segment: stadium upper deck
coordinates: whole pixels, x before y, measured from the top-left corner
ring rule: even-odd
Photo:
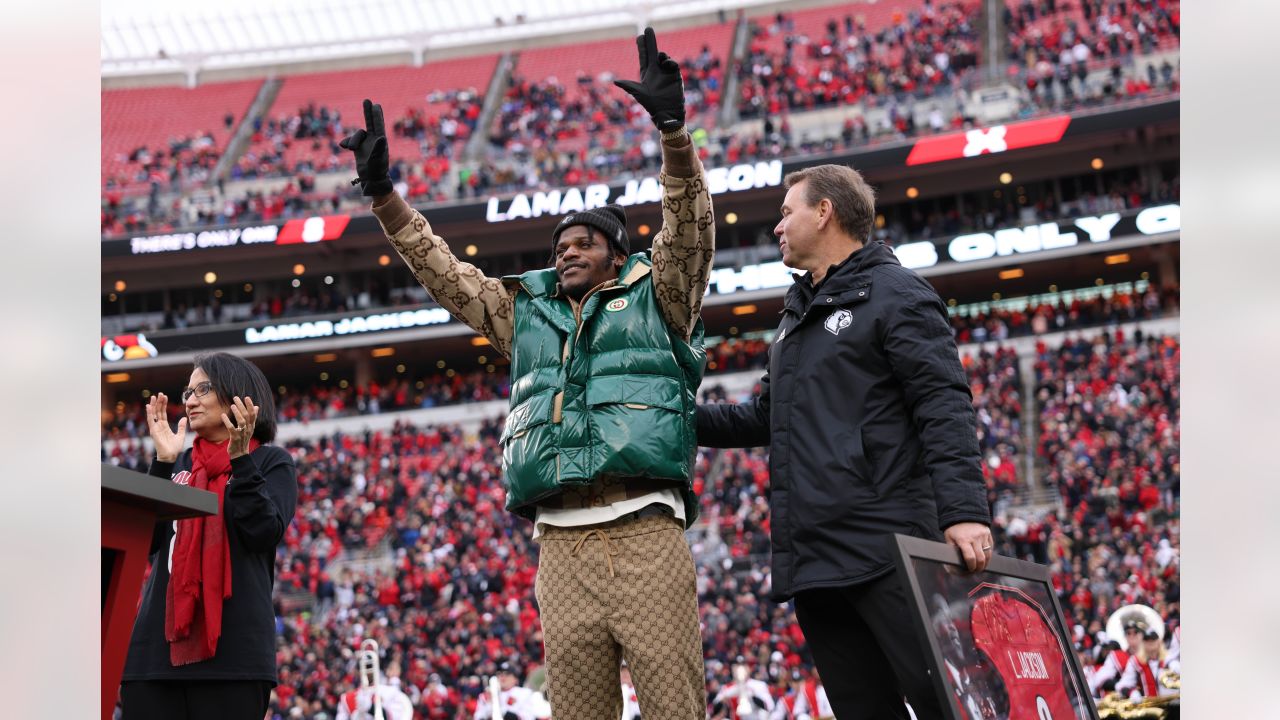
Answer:
[[[580,139],[558,148],[551,136],[543,142],[551,156],[525,156],[507,146],[504,168],[462,148],[468,136],[491,134],[509,80],[538,83],[558,79],[569,101],[579,92],[578,75],[626,74],[633,60],[626,27],[562,37],[497,43],[476,42],[450,52],[469,54],[455,59],[428,57],[424,68],[367,57],[349,61],[350,68],[318,73],[287,73],[234,83],[213,82],[190,89],[157,91],[104,88],[103,233],[109,237],[340,211],[359,211],[361,201],[344,181],[351,162],[335,146],[342,124],[330,121],[318,137],[298,137],[297,127],[311,105],[349,123],[361,97],[380,93],[389,118],[415,114],[427,131],[391,138],[407,187],[421,188],[421,199],[453,199],[576,180],[604,179],[639,167],[626,154],[641,151],[623,124],[590,127],[591,148]],[[1114,68],[1097,65],[1107,48],[1101,39],[1086,74],[1055,84],[1042,75],[1063,69],[1053,50],[1071,33],[1044,39],[1041,22],[1025,26],[1027,52],[1002,75],[955,72],[972,52],[945,43],[954,7],[903,0],[891,3],[784,3],[770,8],[793,12],[774,14],[752,7],[741,24],[729,18],[696,20],[694,26],[662,30],[678,58],[710,55],[720,69],[710,73],[717,105],[697,117],[698,129],[714,131],[701,141],[707,158],[738,161],[799,154],[990,124],[992,119],[1177,92],[1176,54],[1128,55]],[[810,104],[791,101],[818,88],[846,99],[834,111],[803,113]],[[840,59],[803,65],[813,77],[799,76],[786,64],[789,45]],[[439,132],[439,124],[449,125],[456,91],[473,91],[460,134]],[[539,128],[562,121],[556,105],[526,109],[521,123]],[[1170,21],[1133,22],[1156,40],[1134,46],[1168,47]],[[759,100],[775,112],[767,121],[732,122],[737,113],[759,117]],[[274,121],[294,135],[271,143],[263,129]],[[786,72],[786,83],[766,83],[761,76]],[[512,53],[511,64],[500,63],[493,50]],[[148,136],[135,130],[144,123],[158,123]],[[193,153],[184,137],[208,146]],[[982,57],[999,57],[1002,53],[982,48]],[[788,102],[769,99],[785,90]],[[196,106],[194,114],[173,110]],[[716,117],[731,121],[717,129]],[[251,96],[246,82],[259,84]]]

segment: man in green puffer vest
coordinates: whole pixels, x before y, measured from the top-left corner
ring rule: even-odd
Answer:
[[[637,38],[642,79],[615,82],[649,112],[662,137],[663,224],[648,252],[631,253],[624,209],[616,205],[586,209],[564,216],[552,235],[553,267],[495,280],[455,257],[425,219],[392,190],[384,124],[380,107],[365,100],[365,127],[341,142],[355,154],[360,183],[389,239],[432,297],[511,360],[511,408],[501,440],[507,509],[531,521],[541,547],[536,587],[544,636],[549,700],[556,720],[595,720],[620,716],[619,666],[624,657],[631,669],[642,714],[666,720],[703,720],[706,706],[694,565],[683,531],[695,519],[698,506],[692,491],[696,396],[705,365],[700,311],[714,255],[714,218],[705,174],[685,127],[683,87],[678,63],[658,51],[652,28]]]

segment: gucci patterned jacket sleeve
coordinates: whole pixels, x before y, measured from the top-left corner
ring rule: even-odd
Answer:
[[[393,192],[372,208],[391,243],[432,298],[455,317],[489,340],[492,346],[506,357],[510,356],[514,326],[514,292],[503,285],[499,279],[488,277],[472,264],[458,259],[451,251],[444,239],[434,233],[423,215],[409,206],[398,193]]]
[[[691,336],[698,318],[712,267],[714,252],[714,215],[704,170],[686,128],[662,134],[663,167],[660,179],[664,192],[662,203],[663,225],[652,242],[653,280],[660,308],[670,327],[687,338]]]

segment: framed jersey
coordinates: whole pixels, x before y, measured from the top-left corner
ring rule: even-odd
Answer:
[[[951,720],[1100,720],[1078,662],[1046,567],[995,555],[983,571],[969,574],[952,546],[897,534],[897,564],[918,619],[918,631],[941,704]]]

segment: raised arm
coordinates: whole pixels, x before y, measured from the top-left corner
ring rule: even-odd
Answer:
[[[358,178],[363,194],[373,198],[372,209],[392,245],[433,299],[456,318],[489,340],[493,347],[505,356],[509,356],[514,328],[514,295],[498,279],[488,277],[472,264],[458,259],[451,251],[444,239],[434,233],[425,217],[408,205],[393,188],[388,176],[389,161],[383,116],[380,106],[366,99],[364,105],[366,127],[343,139],[341,146],[352,151],[356,158]]]
[[[691,337],[699,315],[714,257],[714,213],[703,167],[697,156],[685,124],[684,94],[679,65],[665,53],[658,52],[653,28],[648,28],[637,39],[641,77],[639,81],[615,81],[616,85],[633,96],[649,113],[662,138],[663,167],[659,177],[664,190],[662,205],[663,224],[652,242],[653,278],[661,311],[669,326],[687,338]]]

